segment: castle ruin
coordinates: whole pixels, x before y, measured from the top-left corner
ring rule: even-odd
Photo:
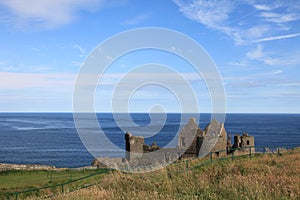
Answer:
[[[218,121],[214,119],[209,123],[203,131],[196,122],[196,118],[191,118],[185,127],[181,131],[179,134],[177,147],[173,148],[163,149],[157,146],[155,142],[150,146],[144,143],[144,138],[140,136],[134,136],[128,132],[125,134],[126,148],[126,160],[131,161],[137,158],[141,158],[150,152],[154,152],[158,150],[164,155],[159,159],[164,159],[168,161],[170,156],[177,156],[178,159],[182,159],[193,158],[204,156],[211,152],[215,152],[212,156],[216,157],[220,157],[225,156],[234,152],[240,155],[243,154],[249,153],[249,151],[255,152],[254,148],[249,148],[254,146],[254,137],[247,134],[249,133],[245,133],[241,135],[237,134],[234,137],[234,145],[231,144],[231,137],[227,133],[223,123],[219,123]]]
[[[104,168],[108,166],[117,169],[122,168],[125,166],[134,171],[134,168],[144,166],[155,166],[162,167],[177,160],[188,159],[207,156],[209,153],[212,158],[222,157],[231,154],[240,155],[252,153],[255,153],[254,144],[254,137],[247,134],[249,133],[238,134],[234,135],[233,145],[231,142],[231,136],[227,134],[226,130],[223,123],[220,123],[214,119],[202,130],[198,125],[195,118],[191,118],[179,133],[176,147],[172,148],[161,148],[154,142],[150,145],[145,144],[144,137],[138,136],[134,136],[128,132],[125,135],[125,158],[97,158],[92,161],[93,166]]]

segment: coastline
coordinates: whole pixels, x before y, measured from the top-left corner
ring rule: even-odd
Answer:
[[[92,169],[97,169],[97,167],[93,166],[84,166],[76,168],[61,168],[54,166],[49,165],[31,164],[14,164],[4,163],[0,163],[0,172],[2,171],[13,170],[17,170],[22,171],[20,170],[29,171],[39,170],[52,171],[56,171],[71,170],[75,170]]]

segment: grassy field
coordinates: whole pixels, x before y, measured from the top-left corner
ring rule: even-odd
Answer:
[[[62,183],[71,182],[62,187],[57,187],[44,189],[37,192],[26,193],[18,196],[19,199],[36,199],[44,196],[53,196],[49,199],[67,200],[117,199],[300,199],[300,148],[282,155],[271,154],[240,158],[236,158],[233,162],[229,159],[195,167],[204,160],[196,160],[190,161],[188,165],[189,170],[186,170],[186,163],[182,163],[171,165],[164,169],[154,172],[139,174],[127,174],[115,171],[98,175],[91,175],[101,171],[93,170],[79,171],[69,170],[52,172],[44,171],[12,171],[0,173],[0,199],[5,199],[8,192],[55,185]],[[89,175],[90,177],[79,181],[69,182],[72,180]],[[83,187],[88,187],[85,189],[76,190]]]
[[[5,197],[8,193],[15,192],[37,188],[51,186],[67,182],[83,177],[85,177],[94,173],[101,172],[101,170],[73,170],[51,171],[39,170],[31,171],[12,170],[8,171],[0,171],[0,199],[5,199]],[[91,181],[90,179],[86,181]]]
[[[291,199],[300,199],[300,163],[299,148],[296,153],[289,153],[279,156],[275,154],[267,155],[263,155],[251,158],[241,158],[234,161],[220,161],[185,172],[176,173],[176,170],[168,168],[155,172],[143,174],[127,174],[115,172],[105,176],[101,179],[99,184],[90,188],[77,191],[57,196],[52,199],[65,200],[63,199],[72,200],[115,199],[241,199],[259,199],[263,200],[270,199],[286,200]]]

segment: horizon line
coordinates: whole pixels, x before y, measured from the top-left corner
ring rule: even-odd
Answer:
[[[214,114],[210,112],[203,112],[199,113],[187,112],[182,113],[180,112],[141,112],[80,112],[62,111],[0,111],[0,114],[13,113],[23,114],[21,113],[28,114],[30,113],[35,114],[33,113],[39,114],[43,114],[41,113],[48,114],[68,114],[79,113],[86,114],[90,113],[101,114],[114,114],[112,113],[119,114],[129,114],[127,113],[134,114],[175,114]],[[300,113],[292,113],[268,112],[229,112],[225,113],[213,113],[216,114],[257,114],[300,114]]]

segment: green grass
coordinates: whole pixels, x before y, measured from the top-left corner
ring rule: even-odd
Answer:
[[[100,170],[74,170],[52,171],[39,170],[29,171],[12,170],[8,171],[4,171],[0,172],[0,199],[8,195],[8,193],[16,192],[38,188],[44,187],[51,186],[67,182],[93,174],[102,171]],[[81,184],[85,184],[83,180]],[[58,190],[55,188],[51,190]],[[92,180],[87,180],[90,181]]]
[[[293,151],[289,151],[279,155],[275,154],[256,155],[240,157],[233,160],[231,158],[215,161],[210,163],[208,159],[198,159],[189,161],[188,165],[184,162],[171,165],[161,170],[149,173],[137,174],[122,173],[117,171],[110,171],[110,173],[105,173],[108,171],[102,170],[103,174],[96,175],[74,182],[70,181],[78,178],[88,176],[93,173],[97,173],[97,170],[87,171],[75,171],[71,170],[51,172],[41,171],[12,171],[0,173],[0,199],[6,199],[5,195],[10,191],[18,191],[46,186],[50,186],[50,188],[32,192],[24,193],[18,196],[19,199],[34,199],[49,195],[53,199],[79,200],[84,199],[90,200],[95,199],[210,199],[214,200],[221,199],[299,199],[300,195],[300,148]],[[51,188],[51,184],[52,185],[68,182],[62,187]],[[79,189],[86,187],[86,189]]]
[[[2,191],[8,189],[11,191],[15,189],[21,189],[34,187],[42,185],[44,185],[48,182],[47,175],[48,172],[44,171],[23,171],[25,172],[17,171],[7,171],[9,172],[5,172],[1,173],[0,178],[0,187]]]
[[[52,199],[59,200],[77,200],[116,199],[171,199],[209,199],[213,200],[234,199],[242,200],[246,199],[265,200],[271,199],[280,200],[300,199],[300,159],[299,150],[281,155],[273,154],[248,157],[237,158],[233,160],[226,160],[218,161],[199,167],[193,167],[197,164],[190,163],[191,170],[178,172],[178,166],[174,165],[158,171],[144,174],[127,174],[115,172],[105,176],[100,180],[99,184],[90,188],[77,191],[56,196]]]

